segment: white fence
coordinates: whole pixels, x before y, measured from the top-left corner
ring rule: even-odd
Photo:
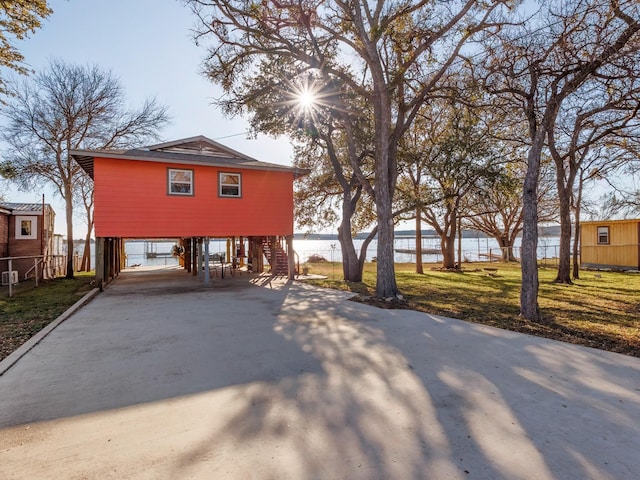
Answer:
[[[67,255],[40,255],[38,256],[30,256],[6,257],[0,258],[0,269],[3,273],[2,283],[8,285],[9,297],[13,296],[13,285],[21,280],[34,279],[36,286],[39,286],[39,281],[43,279],[48,279],[66,275],[66,269]],[[21,278],[12,272],[18,272],[14,269],[16,262],[20,262],[20,270],[26,269]],[[74,265],[77,265],[77,259],[74,259]]]

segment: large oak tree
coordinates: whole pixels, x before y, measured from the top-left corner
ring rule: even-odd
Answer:
[[[571,216],[572,206],[576,225],[575,234],[577,240],[579,224],[582,184],[585,178],[585,166],[591,171],[605,159],[595,154],[602,153],[602,148],[613,139],[626,136],[633,132],[638,132],[640,103],[640,42],[638,42],[638,53],[623,60],[624,67],[613,62],[604,69],[567,101],[562,113],[547,134],[549,150],[555,166],[561,230],[557,283],[571,284],[571,245],[572,229]],[[601,177],[617,163],[613,157],[597,171]],[[574,258],[574,277],[577,277],[577,258]]]
[[[327,84],[319,74],[311,72],[286,58],[272,57],[262,63],[250,86],[240,95],[236,94],[219,102],[225,112],[233,115],[251,111],[251,130],[274,135],[287,135],[294,144],[294,166],[307,170],[308,174],[297,181],[295,187],[295,212],[298,225],[309,229],[334,227],[338,223],[338,238],[341,246],[344,280],[361,282],[367,247],[375,235],[375,218],[371,214],[371,198],[363,187],[362,177],[366,178],[369,183],[373,182],[373,138],[370,122],[370,110],[366,104],[357,104],[358,98],[349,91],[348,86],[336,81]],[[372,227],[371,234],[362,244],[359,253],[355,247],[353,233]]]
[[[342,84],[372,108],[371,127],[374,134],[374,182],[370,182],[357,165],[352,167],[366,193],[375,201],[378,230],[377,273],[376,295],[380,297],[393,298],[399,294],[395,278],[393,245],[394,233],[393,199],[398,175],[397,154],[399,141],[411,125],[421,106],[438,90],[442,79],[468,43],[479,32],[495,26],[494,15],[499,7],[513,3],[509,0],[460,0],[445,2],[432,0],[410,1],[406,0],[363,2],[346,0],[282,1],[187,0],[199,20],[196,37],[198,42],[212,42],[204,69],[209,78],[223,87],[228,95],[242,97],[251,89],[254,77],[263,63],[273,58],[288,58],[302,70],[306,69],[320,76],[326,84]]]
[[[525,320],[542,321],[537,301],[539,284],[537,266],[538,188],[542,155],[549,136],[553,132],[569,101],[576,93],[588,88],[588,84],[608,68],[634,53],[640,40],[640,7],[636,0],[560,0],[546,3],[545,8],[522,27],[506,29],[494,39],[488,65],[488,87],[503,100],[511,101],[513,108],[519,110],[528,127],[529,145],[523,195],[523,232],[521,258],[522,280],[520,300],[520,313]]]

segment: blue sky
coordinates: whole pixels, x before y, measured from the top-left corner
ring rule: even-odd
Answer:
[[[147,97],[154,97],[168,108],[173,122],[162,131],[163,140],[172,140],[199,135],[205,135],[239,151],[263,161],[291,165],[292,149],[286,138],[274,139],[264,136],[254,139],[246,139],[247,122],[242,118],[227,119],[212,103],[222,92],[200,74],[202,60],[206,54],[205,48],[196,46],[190,35],[196,18],[177,0],[50,0],[49,4],[54,11],[41,28],[27,40],[15,43],[25,57],[27,66],[36,71],[46,68],[50,60],[56,58],[75,64],[96,64],[111,71],[122,83],[131,107],[140,106]],[[21,192],[5,184],[1,184],[2,193],[7,200],[18,202],[41,202],[43,192],[56,211],[56,232],[64,234],[66,230],[64,219],[64,202],[54,197],[51,190]],[[79,218],[74,224],[74,237],[81,238],[86,232],[86,227]]]

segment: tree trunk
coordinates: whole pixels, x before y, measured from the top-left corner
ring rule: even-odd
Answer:
[[[366,259],[366,254],[368,247],[372,240],[376,237],[378,228],[377,224],[371,231],[367,237],[363,242],[360,249],[359,266],[360,270],[360,274],[361,278],[364,267],[364,263]]]
[[[341,246],[342,254],[343,277],[345,281],[360,282],[362,281],[362,273],[358,256],[354,246],[351,230],[350,219],[343,217],[340,227],[338,229],[338,238]]]
[[[514,252],[515,247],[515,243],[518,237],[518,234],[522,231],[518,228],[512,230],[507,234],[508,248],[508,252],[509,261],[513,262],[517,262],[519,261]]]
[[[544,132],[541,128],[535,135],[527,157],[527,166],[523,188],[523,231],[521,247],[521,266],[522,280],[520,298],[520,314],[525,320],[540,322],[540,314],[537,300],[539,285],[537,262],[538,222],[538,186],[540,170],[541,154],[544,143]]]
[[[90,243],[91,237],[89,231],[85,239],[83,255],[81,266],[81,270],[87,272],[91,271],[91,256],[90,251],[91,241]]]
[[[462,234],[461,217],[458,217],[457,224],[457,237],[458,241],[457,246],[458,248],[457,253],[457,257],[458,261],[457,264],[457,268],[462,271],[462,264],[463,260],[462,255]]]
[[[514,248],[513,241],[509,238],[507,232],[493,236],[501,249],[501,256],[503,262],[511,262],[515,261],[515,257],[513,249]]]
[[[391,134],[390,127],[392,120],[389,93],[381,70],[372,69],[374,88],[373,102],[375,122],[375,176],[374,185],[378,232],[376,275],[376,297],[381,298],[390,298],[395,299],[399,293],[395,277],[394,246],[393,197],[397,174],[395,158],[395,149],[390,140]],[[377,52],[371,51],[372,57],[377,57]]]
[[[456,265],[456,257],[455,242],[457,230],[456,226],[457,224],[455,209],[451,211],[447,212],[445,218],[449,219],[448,223],[445,220],[445,227],[440,235],[441,239],[441,250],[443,257],[442,264],[442,268],[447,269],[454,269]]]
[[[442,267],[445,269],[454,269],[456,265],[455,258],[455,241],[456,237],[455,234],[455,228],[452,228],[449,233],[445,234],[441,237],[441,251],[443,255]],[[452,235],[451,231],[454,232]]]
[[[352,198],[351,188],[347,188],[343,185],[342,213],[341,222],[338,228],[338,238],[341,246],[342,254],[343,277],[345,281],[362,282],[362,263],[359,258],[354,245],[353,241],[351,220],[353,216],[358,202],[359,194]]]
[[[421,212],[420,208],[416,208],[416,236],[415,240],[416,262],[416,274],[424,274],[423,268],[422,255],[422,244],[421,221]]]
[[[73,201],[71,189],[68,185],[65,185],[65,206],[67,229],[67,255],[66,278],[74,278],[74,250],[73,227]]]
[[[377,252],[376,271],[377,275],[376,290],[376,294],[378,298],[395,298],[399,292],[398,291],[395,275],[394,254],[393,249],[394,239],[393,218],[391,208],[391,199],[388,191],[384,192],[380,190],[376,189],[376,205],[378,225],[378,235]],[[380,200],[384,196],[388,198],[385,200]]]
[[[579,247],[580,231],[580,227],[579,218],[575,218],[575,235],[573,245],[572,260],[573,258],[572,272],[572,276],[573,280],[579,279]]]
[[[583,184],[583,180],[581,175],[578,184],[578,190],[575,201],[574,210],[574,232],[575,230],[572,255],[573,259],[573,272],[572,277],[574,280],[579,279],[579,255],[580,233],[580,225],[581,203]]]
[[[558,272],[554,283],[573,284],[570,277],[571,243],[571,235],[570,192],[564,185],[561,185],[559,180],[558,185],[559,210],[560,216],[560,246],[558,264]]]
[[[91,235],[93,228],[93,220],[91,216],[91,212],[89,210],[87,213],[88,218],[87,219],[88,228],[87,233],[85,238],[85,242],[81,267],[81,270],[87,272],[91,271]]]
[[[90,249],[91,243],[91,236],[94,226],[94,219],[92,206],[94,203],[94,197],[93,190],[89,193],[88,197],[85,195],[86,191],[82,188],[83,201],[87,223],[87,233],[85,239],[85,246],[84,250],[81,270],[87,272],[91,271],[91,253]]]

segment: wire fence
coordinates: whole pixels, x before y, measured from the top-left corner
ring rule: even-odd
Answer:
[[[503,262],[508,261],[519,262],[521,257],[521,247],[506,248],[490,247],[486,249],[465,249],[461,250],[462,258],[458,258],[458,250],[455,248],[455,261],[464,263],[485,262]],[[320,261],[337,262],[342,262],[342,253],[339,248],[321,248],[301,249],[296,249],[302,263],[312,263]],[[539,245],[538,250],[538,259],[542,266],[558,265],[559,245]],[[416,249],[394,248],[394,259],[396,263],[416,263]],[[442,263],[443,259],[442,253],[439,249],[431,248],[424,248],[422,256],[423,263]],[[368,256],[367,261],[376,261],[376,256]]]

